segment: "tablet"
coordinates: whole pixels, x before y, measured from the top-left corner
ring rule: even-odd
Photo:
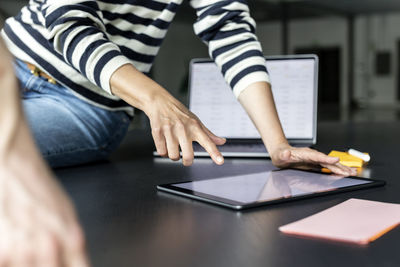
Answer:
[[[258,173],[225,177],[213,179],[158,185],[157,189],[163,191],[219,205],[238,210],[253,207],[319,196],[336,193],[378,186],[382,186],[386,183],[381,180],[367,179],[355,177],[340,177],[332,175],[314,172],[287,169],[285,170],[269,171]]]

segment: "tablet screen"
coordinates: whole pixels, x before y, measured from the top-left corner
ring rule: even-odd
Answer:
[[[344,178],[331,175],[309,172],[294,170],[281,170],[277,171],[273,171],[214,179],[173,184],[171,186],[191,190],[194,195],[198,193],[205,194],[219,198],[226,199],[246,204],[250,203],[270,201],[287,198],[307,195],[324,192],[331,191],[342,188],[373,183],[373,181],[351,178]]]

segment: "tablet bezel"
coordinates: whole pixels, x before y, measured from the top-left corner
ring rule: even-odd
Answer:
[[[330,195],[340,193],[369,188],[381,186],[385,186],[386,182],[382,180],[362,178],[360,177],[350,176],[345,178],[350,178],[358,180],[369,181],[370,183],[358,185],[353,185],[339,188],[322,192],[316,192],[309,194],[297,196],[293,196],[286,198],[281,198],[272,200],[264,201],[258,201],[249,203],[245,203],[215,196],[203,193],[180,187],[174,185],[185,183],[194,182],[192,181],[185,181],[181,182],[157,185],[158,190],[170,193],[187,197],[193,199],[225,207],[236,210],[240,210],[250,208],[281,203],[304,199],[312,198],[320,196]],[[303,172],[316,172],[314,171],[310,171],[296,170]],[[321,172],[317,172],[321,174],[330,175]],[[224,178],[223,176],[218,178]],[[217,178],[211,178],[214,179],[219,179]]]

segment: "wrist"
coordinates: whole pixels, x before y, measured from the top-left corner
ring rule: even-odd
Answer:
[[[271,157],[272,159],[273,155],[277,155],[283,150],[291,147],[289,143],[288,143],[286,139],[285,139],[283,140],[282,140],[273,144],[266,144],[266,146]]]
[[[287,152],[291,151],[291,147],[292,148],[288,142],[283,142],[279,144],[277,144],[270,149],[268,149],[270,158],[273,164],[278,167],[283,167],[284,165],[284,158],[285,160],[288,156]]]
[[[117,70],[111,77],[110,82],[111,92],[115,95],[119,97],[134,107],[142,110],[146,113],[147,110],[152,106],[155,99],[164,89],[145,75],[136,69],[130,64],[126,64]]]

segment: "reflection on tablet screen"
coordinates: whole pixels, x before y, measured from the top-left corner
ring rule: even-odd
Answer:
[[[265,201],[311,194],[319,192],[325,192],[345,187],[370,183],[373,181],[353,179],[354,178],[343,178],[330,175],[292,170],[281,170],[279,171],[271,171],[253,174],[244,175],[184,183],[176,184],[174,186],[191,190],[200,193],[211,195],[244,203],[250,203],[260,201]]]

